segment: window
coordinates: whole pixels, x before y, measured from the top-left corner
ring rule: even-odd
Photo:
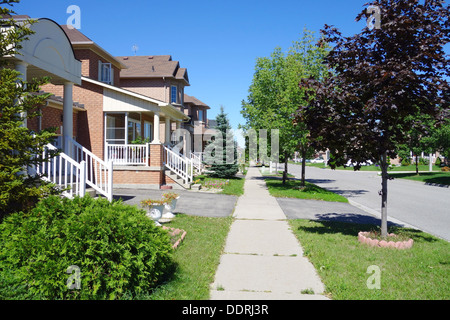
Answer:
[[[106,114],[106,142],[109,144],[126,144],[125,133],[125,119],[126,115],[122,113],[123,114],[117,113],[119,114]]]
[[[203,110],[198,110],[198,120],[200,121],[204,121]]]
[[[171,86],[171,101],[169,102],[173,103],[177,103],[177,87],[175,86]]]
[[[132,143],[136,140],[140,141],[141,139],[141,125],[140,114],[136,113],[129,113],[128,116],[128,143]]]
[[[145,121],[144,124],[144,140],[149,142],[152,141],[152,132],[153,132],[152,128],[152,123]]]
[[[99,81],[109,84],[113,85],[113,71],[111,63],[102,63],[100,60],[99,62]]]

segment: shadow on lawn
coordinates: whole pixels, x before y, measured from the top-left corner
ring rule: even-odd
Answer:
[[[432,185],[440,185],[443,187],[450,187],[450,175],[448,175],[436,176],[436,173],[432,172],[426,173],[421,172],[423,173],[419,173],[420,178],[421,177],[426,177],[422,180],[427,184]],[[390,173],[390,175],[394,178],[402,178],[417,177],[416,173]]]
[[[308,233],[313,233],[321,235],[328,234],[339,234],[357,237],[360,231],[379,231],[380,227],[380,219],[372,218],[374,223],[367,223],[367,216],[364,216],[356,214],[339,214],[339,216],[332,213],[318,216],[318,220],[310,220],[317,223],[310,226],[299,226],[297,230]],[[439,240],[431,235],[415,229],[405,228],[397,224],[388,221],[388,232],[396,234],[400,233],[406,235],[415,241],[420,242],[434,242]]]

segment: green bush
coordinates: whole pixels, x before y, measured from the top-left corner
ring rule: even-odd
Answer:
[[[145,216],[145,211],[119,202],[110,203],[105,199],[93,199],[88,196],[71,200],[55,196],[51,196],[39,202],[35,208],[27,213],[15,213],[7,217],[0,226],[0,299],[121,299],[144,295],[150,291],[173,271],[172,249],[168,232],[155,226],[153,221]],[[81,285],[79,289],[68,289],[74,274],[67,273],[69,266],[77,266],[80,271]]]
[[[441,166],[441,161],[440,157],[437,157],[435,163],[436,166]]]
[[[402,158],[401,165],[404,166],[409,166],[411,163],[409,159],[410,158],[404,158],[403,160]]]

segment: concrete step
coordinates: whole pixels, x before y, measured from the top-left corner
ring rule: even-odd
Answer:
[[[185,189],[191,189],[191,184],[185,184],[183,179],[182,179],[177,175],[171,171],[169,170],[165,170],[165,175],[169,177],[177,183],[177,184]]]

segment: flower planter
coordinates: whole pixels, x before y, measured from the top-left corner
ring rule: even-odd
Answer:
[[[172,220],[175,216],[173,213],[174,209],[175,210],[177,202],[180,197],[178,196],[177,198],[172,200],[171,202],[164,205],[164,209],[163,211],[162,218],[159,220],[162,222],[168,222]]]
[[[413,246],[414,240],[410,239],[406,241],[389,241],[383,240],[373,239],[369,237],[370,232],[359,232],[358,235],[358,241],[361,243],[374,247],[394,248],[397,249],[409,249]],[[394,238],[397,235],[393,234],[388,234],[388,237]]]
[[[163,210],[164,210],[165,205],[163,204],[151,204],[153,205],[149,206],[149,210],[146,215],[150,218],[156,222],[154,223],[158,226],[162,226],[161,225],[159,222],[160,218],[161,220]]]

